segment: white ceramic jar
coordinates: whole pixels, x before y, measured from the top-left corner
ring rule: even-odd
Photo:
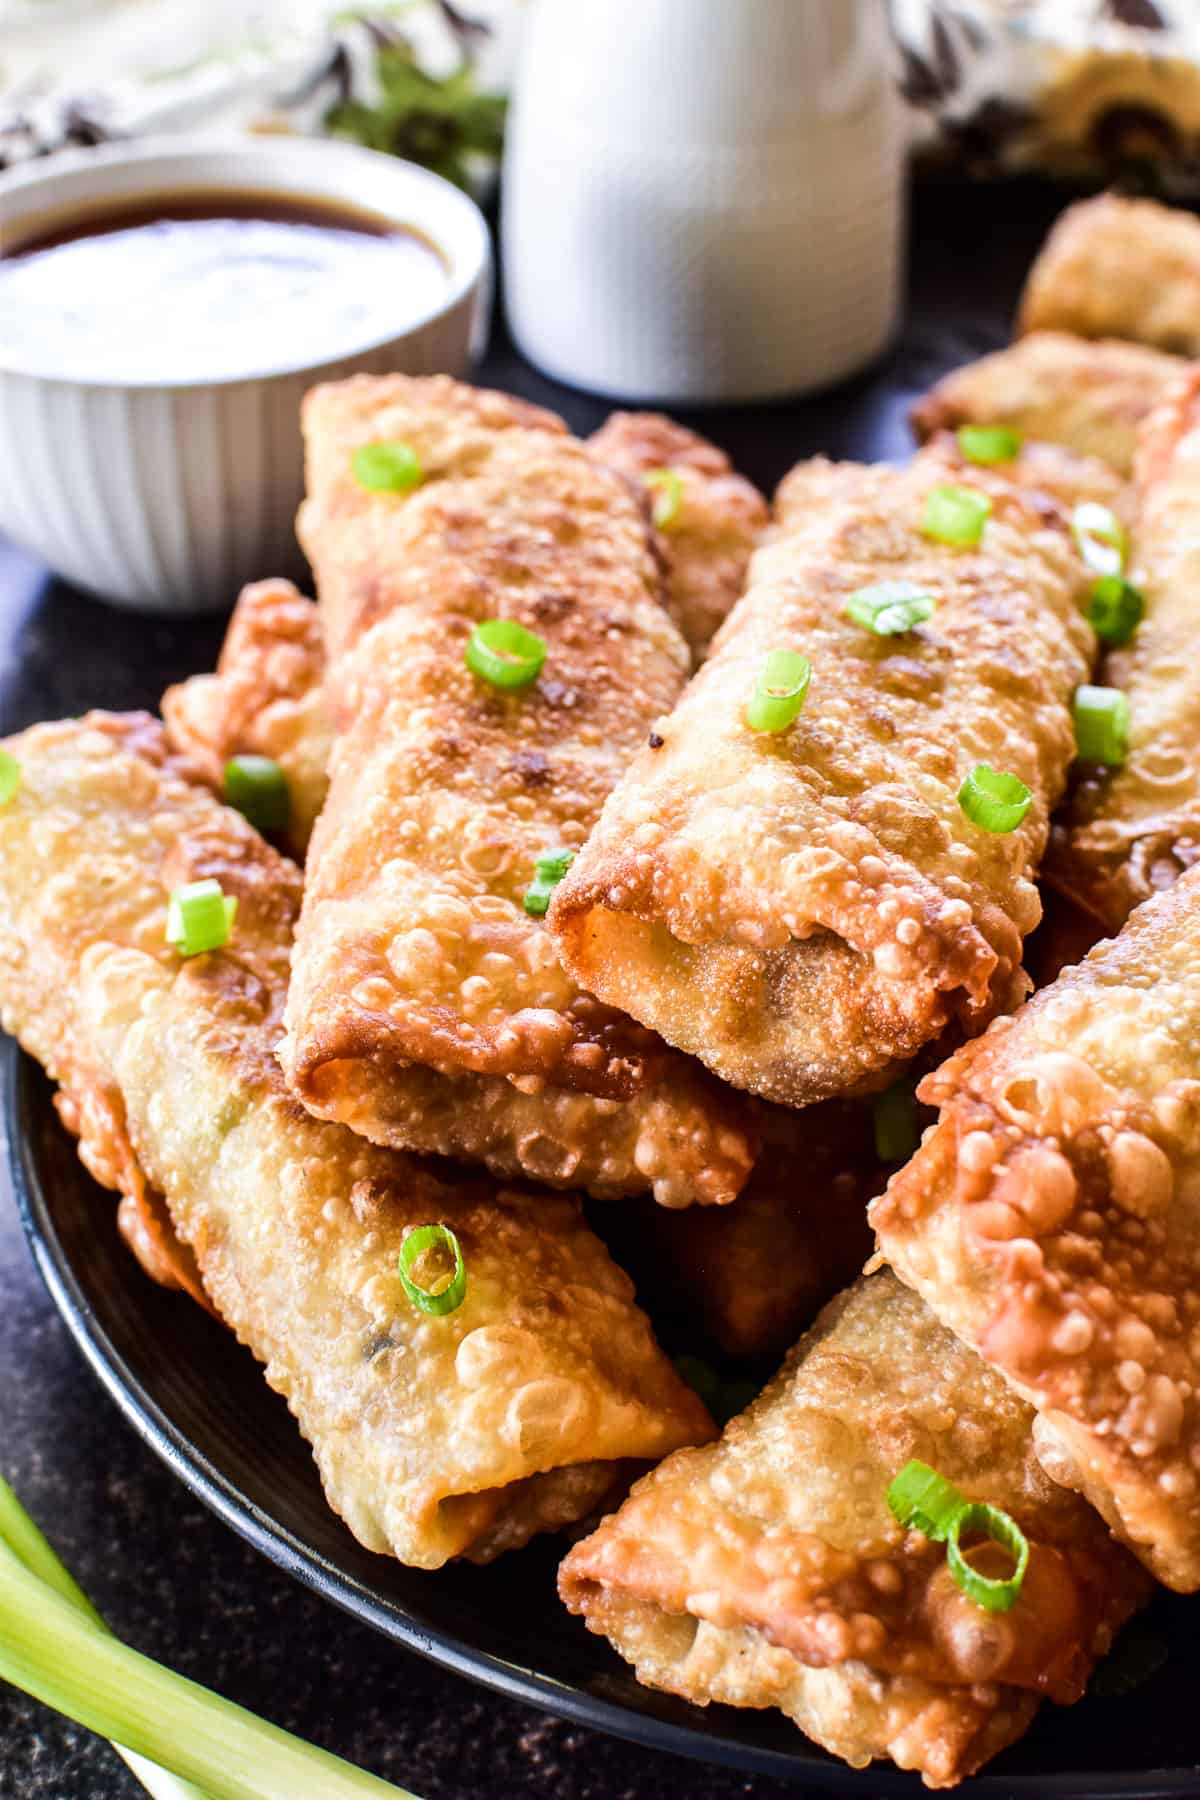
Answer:
[[[509,126],[503,195],[504,291],[513,334],[525,355],[563,381],[625,399],[694,402],[758,400],[800,393],[844,378],[883,349],[896,323],[903,242],[904,119],[893,77],[886,0],[532,0]]]

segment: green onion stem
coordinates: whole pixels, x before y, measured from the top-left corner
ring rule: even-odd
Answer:
[[[102,1619],[20,1503],[8,1483],[0,1477],[0,1543],[5,1543],[31,1573],[72,1605],[98,1628],[107,1630]],[[205,1791],[114,1743],[113,1748],[154,1800],[209,1800]]]
[[[66,1598],[60,1581],[57,1591],[26,1567],[7,1537],[13,1500],[6,1506],[5,1541],[0,1544],[0,1677],[91,1730],[201,1786],[212,1800],[294,1800],[298,1794],[320,1794],[323,1800],[358,1800],[366,1795],[389,1800],[414,1800],[410,1795],[265,1721],[123,1644],[81,1611],[78,1600]]]

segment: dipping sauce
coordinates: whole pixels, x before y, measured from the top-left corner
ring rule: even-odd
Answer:
[[[152,383],[233,379],[280,372],[313,360],[350,356],[416,322],[441,301],[450,275],[438,249],[416,231],[339,203],[275,193],[190,192],[185,195],[144,196],[122,206],[93,211],[0,250],[0,361],[78,380]]]

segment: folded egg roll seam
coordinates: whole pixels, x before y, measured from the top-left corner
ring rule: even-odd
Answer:
[[[959,1052],[921,1085],[920,1097],[941,1109],[938,1125],[869,1211],[883,1254],[943,1320],[1036,1407],[1039,1456],[1055,1479],[1081,1489],[1161,1582],[1186,1592],[1200,1587],[1200,1422],[1196,1396],[1200,1381],[1200,1213],[1200,1090],[1194,1053],[1200,1026],[1200,869],[1137,909],[1119,935],[1061,974],[1017,1015]]]
[[[925,1778],[948,1782],[977,1765],[977,1739],[999,1715],[1018,1731],[1031,1715],[1023,1692],[1075,1699],[1118,1625],[1146,1597],[1149,1581],[1084,1503],[1046,1478],[1033,1453],[1031,1410],[888,1272],[861,1281],[828,1307],[757,1401],[710,1447],[677,1453],[637,1485],[620,1510],[570,1552],[559,1575],[563,1598],[627,1653],[625,1639],[646,1634],[654,1618],[679,1640],[673,1688],[695,1699],[717,1672],[721,1686],[705,1696],[756,1706],[793,1698],[796,1721],[811,1731],[804,1688],[808,1670],[845,1671],[852,1692],[862,1670],[873,1675],[876,1715],[857,1747],[819,1729],[813,1735],[855,1762],[889,1751],[902,1730],[889,1713],[903,1689],[902,1716],[943,1707],[941,1742],[933,1731],[923,1746]],[[1029,1569],[1011,1614],[988,1614],[959,1591],[947,1566],[944,1547],[897,1526],[884,1498],[890,1478],[913,1456],[926,1460],[971,1497],[1003,1508],[1018,1520],[1031,1543]],[[754,1657],[763,1659],[767,1691],[755,1693]]]
[[[126,721],[95,714],[87,721],[35,727],[7,744],[21,765],[21,787],[0,814],[0,989],[7,1025],[54,1068],[54,1042],[70,1036],[121,1096],[129,1135],[145,1177],[164,1193],[175,1229],[192,1249],[215,1307],[262,1362],[310,1441],[331,1503],[363,1543],[425,1568],[457,1555],[488,1555],[591,1509],[625,1467],[708,1431],[702,1407],[658,1350],[628,1282],[584,1224],[576,1200],[503,1189],[483,1178],[453,1177],[310,1118],[286,1091],[275,1060],[300,874],[205,789],[142,753]],[[403,1295],[396,1268],[399,1245],[411,1225],[441,1222],[457,1232],[468,1267],[467,1297],[452,1314],[426,1318]],[[228,948],[183,960],[164,942],[165,897],[179,882],[214,876],[239,905]]]

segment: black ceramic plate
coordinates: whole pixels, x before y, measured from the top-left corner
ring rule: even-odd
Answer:
[[[282,1567],[377,1630],[460,1673],[577,1722],[661,1749],[834,1791],[891,1797],[925,1792],[914,1777],[848,1770],[806,1743],[779,1715],[712,1707],[703,1711],[640,1687],[622,1661],[558,1606],[553,1575],[561,1545],[542,1541],[485,1569],[453,1566],[435,1574],[407,1570],[360,1547],[325,1505],[313,1462],[282,1400],[268,1390],[251,1356],[192,1302],[159,1289],[146,1279],[117,1236],[113,1198],[89,1180],[52,1108],[50,1085],[37,1067],[4,1039],[3,1084],[13,1182],[28,1239],[51,1296],[92,1368],[134,1427],[184,1482],[222,1518]],[[1199,1604],[1163,1595],[1134,1631],[1168,1657],[1159,1671],[1131,1693],[1082,1701],[1075,1709],[1044,1708],[1031,1733],[965,1789],[979,1795],[1152,1797],[1200,1794],[1200,1732],[1195,1699],[1200,1662],[1194,1639]]]

